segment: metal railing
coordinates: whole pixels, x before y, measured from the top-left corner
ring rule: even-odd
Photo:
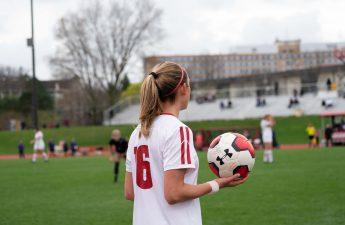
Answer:
[[[302,85],[298,85],[290,87],[281,87],[277,89],[273,86],[266,86],[249,88],[215,89],[192,90],[192,100],[196,100],[198,98],[202,96],[214,95],[217,98],[240,98],[246,97],[269,96],[280,96],[284,95],[293,96],[296,91],[298,96],[302,96],[305,94],[316,94],[320,91],[328,91],[328,87],[326,85],[315,83],[306,83]],[[340,92],[342,91],[338,88],[331,90],[336,91]]]
[[[140,102],[140,96],[138,95],[134,95],[125,98],[121,100],[117,103],[107,109],[103,112],[103,120],[105,124],[110,124],[110,120],[118,113],[122,111],[124,109],[132,105],[137,104]]]

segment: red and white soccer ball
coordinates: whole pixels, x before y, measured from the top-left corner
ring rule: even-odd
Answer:
[[[244,179],[253,168],[255,161],[255,151],[252,145],[245,136],[235,133],[225,133],[215,138],[213,141],[212,141],[208,150],[207,156],[210,167],[213,173],[219,177],[228,177],[238,173],[242,176],[240,177]]]

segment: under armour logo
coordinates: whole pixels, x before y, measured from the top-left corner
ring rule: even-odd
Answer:
[[[224,163],[223,159],[228,156],[230,159],[232,157],[232,153],[229,153],[229,149],[226,149],[224,150],[225,154],[224,156],[220,158],[221,157],[217,156],[216,160],[220,162],[220,165],[223,165]]]

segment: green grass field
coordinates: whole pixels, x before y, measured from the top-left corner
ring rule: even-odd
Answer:
[[[257,225],[336,225],[345,224],[345,175],[344,170],[345,148],[326,149],[291,151],[279,151],[275,152],[276,163],[269,165],[261,163],[262,152],[257,152],[257,161],[249,180],[244,185],[234,188],[223,189],[219,193],[201,198],[202,214],[204,224],[215,225],[231,224],[242,225],[252,224]],[[112,165],[106,157],[68,158],[51,159],[47,164],[41,160],[34,165],[28,160],[0,160],[0,224],[31,225],[84,225],[88,224],[107,225],[126,225],[131,224],[132,210],[132,203],[125,200],[123,196],[123,175],[119,184],[113,185],[112,180]],[[200,165],[199,182],[204,182],[214,178],[207,165],[205,153],[199,153]]]
[[[54,139],[55,141],[64,140],[70,141],[72,138],[76,138],[79,145],[107,145],[111,132],[115,127],[116,126],[89,126],[87,127],[77,127],[53,129],[44,130],[45,136],[45,140]],[[305,116],[303,117],[280,117],[276,118],[277,124],[275,128],[279,143],[288,144],[296,144],[307,143],[305,129],[308,123],[311,122],[318,128],[320,127],[320,116]],[[17,146],[20,139],[24,141],[28,152],[32,152],[32,147],[29,143],[33,136],[33,130],[25,130],[27,131],[11,132],[6,131],[0,132],[0,154],[15,154],[17,151]],[[245,120],[221,120],[209,121],[191,122],[187,123],[192,129],[223,128],[228,128],[242,126],[259,126],[259,119],[247,119]],[[121,125],[116,127],[122,131],[124,137],[128,137],[135,127],[134,125]]]

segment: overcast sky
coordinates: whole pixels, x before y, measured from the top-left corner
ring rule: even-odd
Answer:
[[[149,54],[184,54],[207,53],[228,53],[231,47],[238,46],[272,44],[276,38],[283,39],[302,39],[302,43],[333,42],[345,42],[345,27],[343,23],[345,19],[345,0],[339,0],[225,0],[154,0],[157,6],[163,10],[162,24],[165,31],[165,38]],[[0,0],[0,65],[20,66],[31,72],[31,51],[26,45],[26,40],[31,34],[30,29],[30,0]],[[37,74],[38,78],[46,80],[52,78],[47,58],[54,53],[55,46],[54,35],[54,28],[58,19],[68,12],[77,10],[82,0],[35,0],[35,18]],[[130,77],[133,82],[142,78],[136,73],[131,73]]]

